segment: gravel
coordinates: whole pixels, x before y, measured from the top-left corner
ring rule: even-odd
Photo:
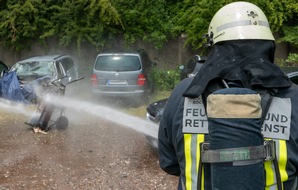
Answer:
[[[70,122],[69,127],[63,131],[58,130],[54,127],[46,134],[34,133],[31,127],[24,123],[29,117],[16,113],[7,112],[0,107],[0,156],[1,160],[0,171],[0,190],[22,190],[26,189],[43,190],[51,189],[64,190],[96,190],[100,189],[109,190],[137,190],[142,189],[151,190],[166,190],[177,189],[178,177],[168,175],[159,168],[156,150],[151,148],[143,134],[121,126],[105,119],[88,115],[83,113],[79,113],[69,118]]]

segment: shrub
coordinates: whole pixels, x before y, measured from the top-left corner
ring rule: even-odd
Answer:
[[[152,78],[154,82],[157,89],[163,91],[170,91],[174,89],[174,88],[180,80],[180,74],[179,70],[164,70],[156,68],[152,70]]]
[[[298,66],[298,54],[296,53],[289,53],[288,58],[287,57],[286,62],[290,64],[292,66]]]

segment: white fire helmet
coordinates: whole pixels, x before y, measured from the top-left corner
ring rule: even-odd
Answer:
[[[275,40],[273,36],[267,19],[265,15],[261,9],[255,5],[251,3],[245,2],[234,2],[227,5],[223,7],[215,14],[210,23],[208,31],[208,36],[210,41],[210,45],[214,45],[218,42],[232,40],[260,39],[261,40]]]

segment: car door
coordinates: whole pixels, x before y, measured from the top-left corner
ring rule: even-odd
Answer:
[[[64,70],[66,75],[67,75],[68,79],[69,82],[73,80],[78,79],[78,72],[77,67],[73,59],[69,57],[64,57],[60,59],[59,60],[59,61],[61,64]]]
[[[67,84],[69,81],[67,80],[69,80],[67,76],[66,78],[66,73],[60,61],[56,61],[55,64],[56,69],[57,73],[56,79],[61,79],[63,84]]]
[[[9,68],[4,62],[0,61],[0,76],[1,78],[4,72],[9,70]]]

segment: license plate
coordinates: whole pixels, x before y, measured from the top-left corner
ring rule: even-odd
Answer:
[[[108,80],[107,83],[107,85],[127,85],[127,81],[125,80]]]

